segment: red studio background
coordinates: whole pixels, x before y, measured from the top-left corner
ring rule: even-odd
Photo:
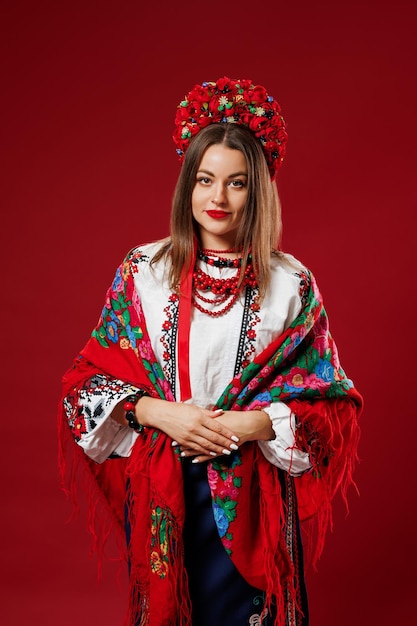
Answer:
[[[68,523],[72,508],[58,486],[56,416],[61,377],[95,325],[116,266],[133,245],[167,235],[171,197],[179,167],[171,137],[176,105],[195,83],[224,75],[249,78],[264,85],[280,101],[289,129],[288,153],[279,176],[284,226],[283,246],[312,268],[320,286],[344,367],[365,398],[357,482],[360,494],[350,491],[350,513],[336,498],[334,521],[317,573],[308,571],[312,626],[415,625],[416,491],[414,466],[415,438],[415,306],[415,210],[416,90],[415,3],[353,0],[258,3],[131,2],[30,2],[5,0],[0,7],[2,77],[1,84],[1,218],[3,286],[2,291],[2,480],[0,620],[6,626],[121,626],[126,598],[126,574],[111,557],[104,563],[101,582],[97,582],[97,559],[89,556],[90,538],[86,529],[84,504],[79,518]]]

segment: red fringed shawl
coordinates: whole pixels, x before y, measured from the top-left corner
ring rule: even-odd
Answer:
[[[314,519],[318,530],[314,554],[316,560],[322,551],[325,532],[331,520],[331,500],[339,487],[345,499],[357,455],[359,429],[357,421],[363,401],[340,367],[337,350],[328,329],[328,319],[313,277],[306,274],[301,295],[304,308],[289,328],[250,363],[227,387],[215,406],[227,410],[251,410],[280,401],[287,402],[297,417],[296,445],[309,452],[313,469],[295,480],[300,520]],[[130,594],[129,625],[136,626],[191,625],[191,613],[183,558],[182,533],[184,518],[184,503],[181,462],[168,437],[160,431],[149,429],[136,440],[130,459],[110,459],[99,466],[82,455],[110,509],[113,519],[119,527],[123,526],[125,497],[128,501],[131,538],[129,552],[130,568]],[[293,566],[285,542],[285,508],[282,500],[278,469],[266,460],[256,442],[248,442],[235,453],[232,464],[223,465],[221,458],[208,464],[208,480],[212,495],[214,517],[225,549],[239,571],[250,584],[266,591],[267,605],[274,597],[278,606],[277,626],[285,623],[284,606],[289,600],[295,602],[296,595]],[[95,374],[101,373],[147,389],[152,396],[174,401],[171,391],[153,352],[140,303],[134,287],[135,253],[131,253],[117,271],[98,324],[74,365],[65,375],[63,397],[72,398],[75,406],[78,388]],[[61,409],[60,422],[61,443],[73,422]],[[126,497],[126,481],[129,485]]]

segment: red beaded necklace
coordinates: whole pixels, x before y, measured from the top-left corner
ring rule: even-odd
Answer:
[[[201,312],[212,317],[218,317],[229,311],[236,301],[240,292],[238,286],[241,273],[241,259],[228,260],[233,262],[232,267],[237,267],[237,272],[235,276],[223,279],[211,276],[205,272],[200,268],[195,268],[193,273],[192,296],[193,305]],[[250,254],[249,254],[248,261],[242,283],[242,287],[251,286],[253,287],[257,285]],[[222,309],[213,311],[203,307],[197,300],[207,304],[218,305],[223,304],[228,300],[227,304]],[[210,265],[218,265],[213,259],[206,260],[206,253],[213,253],[218,251],[208,250],[202,250],[203,259]],[[207,298],[199,292],[207,293],[210,292],[215,296],[219,297]],[[220,267],[225,266],[221,262]],[[230,251],[221,251],[225,253]]]
[[[229,249],[222,250],[208,249],[202,249],[201,252],[205,255],[213,255],[217,256],[222,254],[235,253],[240,252],[242,251],[235,248],[231,248]]]

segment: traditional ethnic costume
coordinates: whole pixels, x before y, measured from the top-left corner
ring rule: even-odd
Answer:
[[[207,464],[195,465],[181,459],[164,433],[150,429],[139,435],[111,419],[110,414],[117,403],[140,387],[153,396],[175,401],[179,396],[177,342],[179,297],[167,286],[165,261],[149,264],[159,246],[154,244],[134,249],[118,269],[99,322],[90,340],[65,379],[64,420],[68,422],[76,441],[94,461],[88,464],[105,494],[117,524],[124,524],[124,489],[127,484],[127,518],[131,587],[130,624],[174,625],[186,623],[192,609],[194,625],[259,624],[272,624],[278,606],[277,623],[295,626],[308,622],[304,588],[298,518],[319,515],[319,551],[329,516],[330,501],[336,488],[350,483],[358,436],[357,413],[362,401],[340,367],[319,292],[310,273],[293,257],[279,255],[271,257],[272,285],[260,306],[257,289],[248,287],[240,300],[222,317],[211,317],[194,308],[190,330],[190,369],[192,402],[207,408],[249,410],[263,407],[270,415],[277,438],[270,442],[247,442],[238,451]],[[213,266],[200,259],[198,263],[209,275],[226,277],[233,269]]]
[[[176,291],[169,288],[169,252],[153,261],[161,243],[143,245],[131,251],[117,271],[93,335],[65,376],[60,419],[61,442],[72,434],[70,445],[97,485],[116,526],[126,534],[130,585],[128,626],[238,626],[262,624],[266,626],[308,626],[299,521],[313,520],[317,531],[313,559],[318,559],[331,517],[331,500],[339,487],[345,499],[356,459],[359,430],[357,420],[363,401],[341,368],[319,291],[311,273],[292,256],[273,252],[270,262],[271,278],[267,292],[261,299],[251,261],[245,268],[243,288],[238,290],[236,273],[242,260],[219,258],[207,251],[199,251]],[[192,464],[161,430],[123,426],[110,417],[115,406],[133,394],[144,394],[172,402],[186,400],[203,408],[240,411],[263,410],[270,416],[275,440],[246,442],[228,456],[221,456],[208,463]],[[198,130],[214,122],[246,125],[261,142],[272,178],[283,158],[287,131],[278,105],[263,87],[226,78],[196,86],[177,109],[175,141],[181,159]],[[90,499],[93,518],[97,501]],[[63,473],[68,458],[61,454]]]

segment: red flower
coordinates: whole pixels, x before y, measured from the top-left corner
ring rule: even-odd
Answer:
[[[192,100],[187,107],[188,111],[189,117],[193,118],[197,117],[201,114],[202,108],[202,102],[197,100]]]
[[[190,93],[190,94],[194,100],[198,103],[202,103],[206,102],[207,98],[207,88],[205,88],[199,85],[197,85]]]
[[[75,419],[74,420],[72,428],[76,439],[79,440],[83,434],[87,432],[86,424],[85,421],[82,416],[77,415]]]
[[[219,100],[219,96],[214,96],[216,97],[211,98],[209,102],[208,103],[208,108],[210,113],[214,116],[212,121],[216,121],[214,119],[215,115],[220,117],[217,119],[221,119],[219,111],[219,105],[220,107]]]
[[[256,337],[256,331],[252,329],[250,329],[249,331],[248,329],[247,336],[251,339],[255,339]]]
[[[188,129],[191,133],[192,137],[196,135],[200,130],[201,128],[198,127],[197,124],[188,124],[187,127]]]
[[[188,107],[184,107],[180,106],[177,109],[175,119],[176,126],[182,124],[182,122],[186,122],[190,114]]]
[[[265,125],[263,129],[262,128],[262,133],[265,138],[270,141],[274,141],[276,144],[276,139],[278,134],[277,132],[277,128],[274,126],[269,125]]]
[[[234,86],[232,80],[227,77],[223,77],[225,78],[218,79],[216,83],[216,84],[218,88],[221,92],[230,92]]]
[[[246,79],[244,79],[239,81],[240,83],[241,88],[244,90],[249,90],[252,84],[250,80]]]
[[[267,118],[259,116],[253,116],[248,127],[254,132],[262,130],[262,125],[263,125],[268,121]]]
[[[242,113],[240,116],[241,123],[245,126],[249,127],[251,121],[253,116],[253,114],[249,113]]]
[[[268,96],[266,91],[264,87],[259,85],[254,88],[251,92],[252,101],[255,103],[262,103],[266,101]]]
[[[200,118],[200,128],[203,128],[213,123],[213,119],[211,117],[207,116]]]
[[[302,387],[304,384],[304,380],[306,373],[301,367],[295,367],[290,370],[286,377],[286,380],[288,384],[294,387]]]
[[[172,324],[170,321],[165,321],[163,324],[163,329],[165,330],[169,330],[171,328]]]
[[[272,141],[266,143],[264,147],[265,151],[269,153],[271,156],[271,158],[282,158],[284,155],[284,151],[280,151],[280,155],[277,150],[277,146],[276,142]]]

